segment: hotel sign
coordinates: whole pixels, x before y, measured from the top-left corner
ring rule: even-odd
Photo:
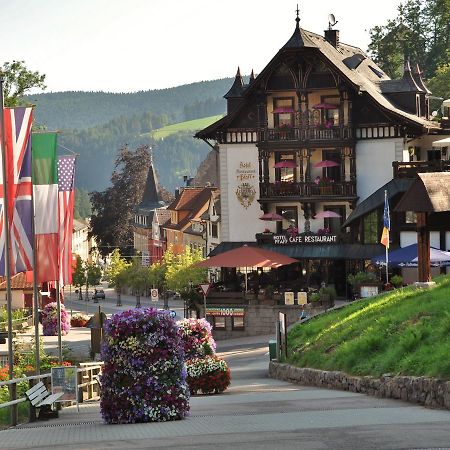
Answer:
[[[281,245],[304,244],[332,244],[337,243],[337,235],[303,235],[291,236],[284,234],[278,235],[273,235],[273,243],[276,245]]]
[[[213,316],[226,316],[243,317],[244,315],[244,308],[227,308],[219,307],[217,308],[206,308],[206,315]]]

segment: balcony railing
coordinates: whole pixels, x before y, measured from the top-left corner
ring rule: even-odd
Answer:
[[[334,140],[351,139],[353,135],[351,127],[345,126],[327,128],[315,127],[311,126],[298,128],[290,127],[282,129],[269,128],[259,129],[231,129],[226,132],[220,132],[217,136],[218,143],[255,143],[264,141],[269,142],[300,141],[327,141]]]
[[[435,172],[445,172],[450,171],[450,161],[446,160],[434,160],[432,161],[423,161],[401,162],[395,161],[392,163],[393,167],[393,178],[415,178],[418,173]]]
[[[351,128],[346,126],[326,128],[316,127],[311,127],[276,129],[267,128],[261,131],[261,141],[315,141],[334,140],[347,139],[351,138]]]
[[[286,182],[264,183],[260,183],[260,199],[269,198],[303,197],[315,197],[319,198],[324,197],[341,197],[345,198],[352,197],[356,197],[356,181],[345,181],[343,182],[336,182],[321,186],[313,182],[302,182],[294,183]]]

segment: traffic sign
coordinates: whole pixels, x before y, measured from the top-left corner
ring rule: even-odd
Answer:
[[[204,296],[206,297],[208,295],[211,285],[212,284],[206,283],[205,284],[201,284],[199,285],[201,289]]]
[[[151,301],[154,302],[158,302],[159,298],[159,296],[158,289],[151,289]]]

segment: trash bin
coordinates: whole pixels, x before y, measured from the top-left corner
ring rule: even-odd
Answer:
[[[275,360],[277,359],[276,344],[276,340],[270,340],[269,343],[269,359],[271,360]]]

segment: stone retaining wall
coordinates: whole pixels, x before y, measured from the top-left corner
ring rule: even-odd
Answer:
[[[392,376],[386,375],[379,378],[367,376],[360,377],[356,376],[351,376],[339,371],[327,371],[305,368],[300,368],[289,365],[271,361],[269,365],[269,377],[294,383],[325,388],[338,389],[370,395],[377,397],[399,399],[413,403],[418,403],[428,407],[450,409],[450,381],[424,377]]]

